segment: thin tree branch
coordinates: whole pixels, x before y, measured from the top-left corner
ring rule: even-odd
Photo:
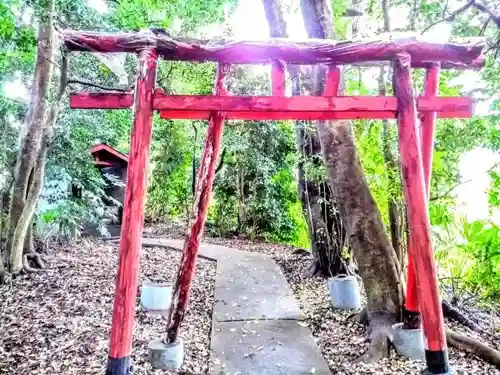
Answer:
[[[487,170],[487,173],[489,173],[493,171],[494,169],[500,165],[500,161],[495,163]]]
[[[222,168],[224,164],[224,159],[226,154],[227,148],[225,147],[222,152],[220,157],[219,164],[216,169],[215,172],[216,175]]]
[[[390,0],[382,0],[381,6],[382,6],[383,15],[384,25],[384,32],[388,33],[391,32],[390,18],[389,15],[389,8],[388,1]],[[385,91],[385,86],[384,89]]]
[[[430,201],[435,201],[446,197],[455,189],[460,186],[470,182],[473,180],[471,179],[470,179],[463,182],[457,184],[453,186],[449,189],[443,194],[437,196],[431,197],[430,196]]]
[[[482,2],[475,0],[477,1],[472,1],[473,6],[478,10],[489,15],[491,20],[495,23],[498,28],[500,28],[500,16],[498,15],[486,5]]]
[[[174,67],[174,64],[172,63],[170,63],[170,68],[168,72],[165,76],[158,80],[158,86],[161,87],[163,82],[170,78],[172,72]]]
[[[56,98],[55,97],[56,102],[60,102],[62,99],[64,95],[69,82],[68,78],[69,64],[69,53],[66,48],[63,47],[62,52],[61,68],[60,75],[58,90]]]
[[[490,16],[484,24],[481,30],[480,31],[479,36],[483,36],[488,26],[492,19]]]
[[[475,2],[475,0],[469,0],[467,3],[454,11],[447,16],[431,24],[422,30],[421,34],[422,34],[438,24],[444,22],[448,22],[454,20],[455,17],[461,13],[462,13],[473,6],[474,6]]]
[[[93,87],[108,91],[129,92],[131,92],[133,88],[131,87],[124,88],[110,87],[91,82],[83,80],[77,79],[69,79],[67,84],[78,84],[86,86]]]

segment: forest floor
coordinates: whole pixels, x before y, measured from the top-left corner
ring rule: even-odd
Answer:
[[[117,246],[106,242],[84,240],[75,245],[49,246],[45,256],[47,267],[44,271],[15,279],[11,283],[0,286],[0,374],[66,374],[102,374],[106,362],[117,258]],[[405,360],[392,351],[391,357],[374,364],[354,364],[353,361],[367,349],[364,328],[348,318],[350,312],[334,311],[330,306],[326,279],[316,278],[302,279],[301,274],[308,265],[309,255],[287,246],[238,239],[211,237],[207,234],[203,241],[249,251],[262,252],[271,255],[282,269],[295,294],[309,327],[333,374],[416,374],[422,367],[421,363]],[[196,375],[207,374],[209,369],[211,321],[214,298],[215,263],[200,258],[194,282],[191,303],[181,334],[185,339],[186,350],[185,365],[177,374]],[[165,318],[147,315],[137,307],[132,359],[134,375],[156,375],[169,373],[152,369],[147,362],[147,346],[150,341],[165,334]],[[180,253],[162,248],[146,248],[141,257],[141,279],[172,280],[179,264]],[[457,374],[500,374],[500,370],[466,353],[450,349],[450,360]],[[149,234],[174,238],[184,238],[184,229],[178,225],[156,225],[148,229]],[[500,350],[500,340],[480,336],[458,326],[463,331]],[[446,322],[451,327],[457,328],[456,323]]]
[[[282,269],[285,276],[291,286],[305,316],[305,321],[308,325],[333,374],[417,374],[424,366],[420,362],[407,360],[399,356],[392,349],[390,358],[385,359],[377,363],[366,364],[362,363],[356,364],[352,363],[368,348],[364,327],[348,318],[351,312],[331,309],[327,280],[319,277],[305,279],[301,276],[309,264],[311,256],[293,247],[248,240],[239,238],[229,238],[213,237],[208,234],[202,239],[206,243],[212,243],[247,251],[261,252],[272,256]],[[476,357],[450,347],[450,361],[456,374],[477,374],[500,375],[500,370]],[[161,236],[176,239],[182,239],[186,235],[182,224],[154,224],[148,230],[148,235]],[[490,335],[482,337],[466,328],[458,326],[455,322],[447,321],[449,327],[474,337],[500,350],[500,338],[492,339]],[[483,317],[490,312],[481,312],[475,307],[473,314],[480,312]],[[485,330],[492,329],[496,325],[490,323],[491,327],[483,326]],[[492,318],[494,322],[498,322],[497,318]]]
[[[84,240],[75,245],[49,246],[45,256],[47,268],[41,272],[17,278],[9,284],[0,286],[0,375],[21,374],[25,375],[46,374],[80,375],[85,374],[103,374],[106,364],[113,299],[118,250],[116,245],[96,241]],[[184,321],[181,335],[185,340],[186,357],[183,368],[176,374],[204,374],[208,372],[210,339],[216,262],[199,259],[189,310]],[[137,306],[132,359],[134,375],[168,374],[168,372],[152,369],[147,360],[147,346],[150,341],[162,337],[166,331],[166,318],[159,316],[148,316]],[[167,281],[173,280],[180,261],[180,252],[161,248],[145,248],[141,257],[141,281],[146,278]]]

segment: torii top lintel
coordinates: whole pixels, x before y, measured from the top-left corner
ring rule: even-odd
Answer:
[[[213,61],[242,64],[269,63],[276,60],[290,64],[353,64],[392,60],[399,54],[407,54],[411,58],[412,66],[416,68],[426,66],[430,63],[439,63],[442,68],[471,69],[481,68],[484,64],[482,53],[484,42],[464,44],[447,43],[443,44],[426,42],[413,38],[364,41],[349,41],[337,42],[330,40],[320,40],[294,41],[286,39],[271,39],[260,41],[202,40],[172,37],[166,31],[159,29],[122,33],[104,33],[64,30],[62,34],[65,44],[70,51],[83,51],[107,53],[129,52],[134,53],[150,48],[155,49],[160,56],[167,60],[190,61]]]

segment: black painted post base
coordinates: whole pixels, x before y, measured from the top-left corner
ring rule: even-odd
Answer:
[[[130,357],[117,358],[113,358],[109,357],[108,360],[105,375],[132,375],[130,371]]]
[[[448,357],[448,353],[446,349],[445,350],[435,351],[425,350],[425,356],[427,368],[421,373],[424,375],[452,375],[453,372],[449,365]]]

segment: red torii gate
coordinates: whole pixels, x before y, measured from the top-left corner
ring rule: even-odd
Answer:
[[[198,175],[193,217],[183,251],[182,262],[175,288],[167,338],[169,342],[175,341],[187,304],[201,237],[204,228],[225,119],[262,120],[298,119],[303,120],[368,119],[386,119],[397,118],[403,179],[411,230],[406,308],[413,312],[421,311],[426,350],[427,371],[436,374],[447,373],[449,369],[444,324],[432,247],[428,208],[428,198],[436,118],[466,118],[472,116],[472,101],[468,98],[437,97],[439,69],[462,69],[479,68],[483,65],[482,44],[441,44],[420,42],[414,39],[367,42],[335,42],[327,40],[309,40],[302,43],[277,38],[259,42],[239,41],[205,41],[172,38],[164,30],[149,30],[131,33],[110,34],[65,30],[62,35],[69,51],[85,51],[107,53],[126,52],[139,54],[139,66],[135,93],[76,93],[70,97],[71,108],[106,109],[134,108],[134,121],[131,135],[127,184],[113,315],[107,375],[128,375],[138,276],[148,160],[151,139],[153,110],[158,110],[164,119],[208,119],[209,123],[204,151]],[[166,95],[159,89],[155,90],[156,66],[159,57],[169,60],[188,61],[214,61],[219,62],[214,96],[186,95]],[[340,64],[373,63],[379,61],[393,61],[395,97],[384,96],[354,97],[339,96]],[[272,96],[229,96],[222,83],[231,64],[248,64],[272,63]],[[325,64],[329,66],[324,96],[285,96],[285,64]],[[424,95],[417,98],[413,95],[411,68],[426,68]],[[422,126],[418,126],[420,112]]]

